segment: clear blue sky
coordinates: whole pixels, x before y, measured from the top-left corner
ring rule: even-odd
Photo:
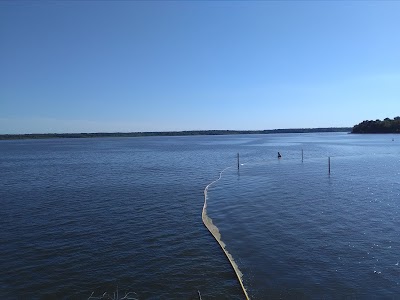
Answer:
[[[0,1],[0,133],[155,131],[223,129],[260,129],[351,126],[366,119],[392,118],[400,114],[400,2],[343,1],[277,2],[114,2],[98,1],[40,2]]]

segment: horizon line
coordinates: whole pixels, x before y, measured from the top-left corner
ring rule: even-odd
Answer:
[[[310,127],[288,128],[264,129],[251,130],[231,129],[211,129],[201,130],[203,129],[195,130],[183,130],[161,131],[117,131],[109,132],[105,131],[93,132],[64,132],[56,133],[58,132],[36,133],[1,133],[0,135],[1,137],[24,136],[41,136],[74,135],[119,135],[117,134],[126,135],[133,134],[141,135],[145,135],[158,134],[162,135],[167,134],[171,134],[192,133],[201,135],[201,133],[264,133],[269,133],[279,131],[289,132],[290,131],[308,131],[341,130],[345,131],[350,130],[354,127]]]

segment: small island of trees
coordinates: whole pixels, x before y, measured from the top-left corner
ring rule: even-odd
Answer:
[[[398,116],[393,119],[387,118],[386,118],[382,121],[378,119],[374,121],[372,120],[367,120],[360,123],[354,126],[352,130],[352,133],[400,133],[400,117]]]

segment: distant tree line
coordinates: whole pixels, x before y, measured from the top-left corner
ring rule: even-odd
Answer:
[[[374,121],[372,120],[367,120],[360,123],[354,126],[352,130],[352,133],[400,133],[400,117],[395,117],[394,119],[386,118],[382,121],[378,119]]]
[[[32,139],[66,138],[87,138],[110,137],[135,137],[158,136],[181,136],[204,135],[222,135],[245,134],[263,134],[286,133],[302,133],[325,132],[351,132],[351,127],[333,127],[331,128],[311,128],[289,129],[258,130],[252,130],[248,131],[244,130],[216,130],[194,131],[181,131],[159,132],[137,132],[123,133],[119,132],[113,133],[67,133],[27,134],[8,134],[0,135],[0,140]]]

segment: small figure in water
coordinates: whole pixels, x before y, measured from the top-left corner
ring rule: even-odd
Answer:
[[[282,157],[279,151],[278,154],[278,159]]]

